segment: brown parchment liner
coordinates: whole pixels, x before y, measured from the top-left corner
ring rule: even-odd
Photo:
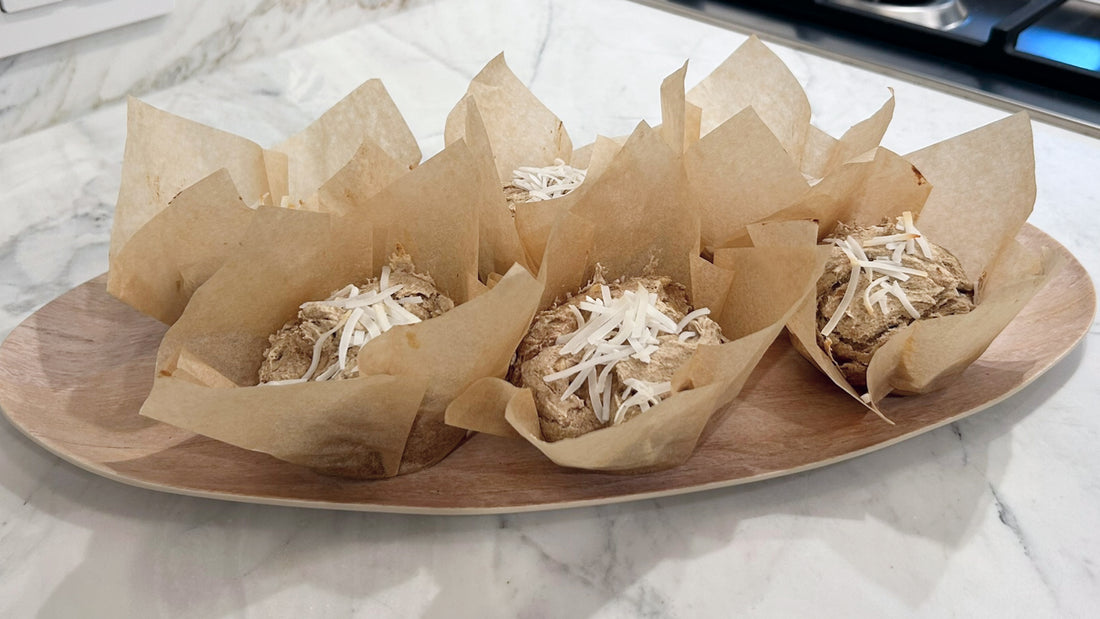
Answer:
[[[345,215],[260,206],[241,241],[241,246],[195,293],[178,321],[168,330],[158,351],[157,373],[151,394],[141,409],[143,415],[229,443],[332,474],[368,478],[407,473],[435,463],[457,446],[466,432],[443,424],[445,405],[477,378],[502,376],[537,307],[543,286],[521,266],[512,267],[490,291],[477,281],[478,240],[477,163],[460,141]],[[454,310],[416,325],[395,327],[359,350],[359,378],[281,386],[257,386],[257,372],[270,335],[295,316],[302,301],[322,299],[348,283],[378,276],[386,258],[399,242],[412,256],[419,271],[431,273],[438,287],[458,304]]]
[[[670,148],[684,155],[690,201],[700,209],[702,249],[708,257],[717,248],[733,245],[746,234],[746,226],[784,209],[807,194],[810,188],[843,164],[876,147],[891,120],[894,103],[892,95],[880,109],[836,139],[810,124],[810,104],[799,82],[777,56],[753,36],[689,92],[685,90],[686,64],[663,80],[660,89],[662,121],[659,131]]]
[[[127,135],[119,195],[114,218],[109,255],[108,292],[127,303],[169,324],[181,313],[191,291],[214,271],[195,268],[196,262],[215,269],[220,262],[209,246],[193,250],[192,240],[208,238],[213,242],[232,242],[241,236],[250,218],[241,216],[239,205],[281,204],[284,196],[291,196],[293,205],[324,211],[316,194],[325,182],[343,168],[358,180],[353,186],[358,194],[377,191],[420,163],[421,151],[404,120],[379,80],[367,81],[299,133],[268,151],[247,139],[163,111],[132,97],[128,101]],[[169,244],[156,264],[142,258],[149,246]],[[186,237],[165,233],[176,229],[183,218],[190,218],[192,229]],[[158,283],[175,279],[182,283],[179,289],[161,288]],[[189,199],[180,194],[199,181],[203,185]],[[170,213],[177,204],[188,204],[183,213]],[[227,177],[217,176],[218,170],[226,170]],[[207,201],[205,205],[196,204],[196,197]]]
[[[479,275],[485,280],[491,273],[503,273],[514,263],[519,263],[534,271],[523,247],[503,190],[503,183],[497,169],[498,163],[488,127],[475,98],[470,94],[460,104],[460,109],[464,114],[462,120],[462,140],[466,143],[472,154],[480,163],[478,181],[481,196],[479,214],[480,255],[479,262]],[[521,98],[520,102],[531,101],[526,98]],[[448,118],[449,127],[453,119]],[[521,140],[521,136],[512,136]],[[510,172],[507,180],[511,180]]]
[[[469,126],[467,108],[470,102],[476,103],[486,132],[500,181],[505,183],[511,180],[513,170],[521,166],[550,166],[557,157],[570,164],[573,147],[562,121],[541,102],[508,67],[502,53],[491,60],[472,80],[465,95],[448,115],[445,127],[445,143],[450,144],[465,137]]]
[[[564,211],[554,203],[560,200],[517,205],[515,216],[508,210],[502,187],[513,179],[513,170],[521,166],[551,166],[557,158],[571,165],[573,157],[572,143],[562,121],[537,98],[507,66],[503,54],[499,54],[474,77],[465,95],[448,114],[445,129],[445,140],[448,144],[464,139],[476,155],[490,159],[494,173],[490,178],[496,184],[497,196],[485,203],[482,222],[484,239],[507,238],[509,253],[518,254],[534,273],[537,269],[544,243],[526,247],[521,243],[518,228],[538,229],[537,238],[544,240],[554,222]],[[483,252],[481,271],[483,276],[500,260]],[[520,260],[515,256],[503,256],[505,262]]]
[[[546,249],[549,236],[555,224],[580,200],[581,196],[607,168],[626,142],[629,136],[613,138],[598,135],[595,141],[574,151],[572,165],[586,169],[586,181],[580,187],[564,197],[549,201],[515,205],[515,224],[532,265],[539,266]],[[684,84],[687,62],[663,81],[660,91],[663,124],[655,128],[673,152],[681,154],[699,140],[701,111],[698,107],[686,102]]]
[[[749,235],[756,245],[809,245],[830,232],[838,221],[870,226],[908,210],[914,212],[917,226],[929,240],[943,247],[959,258],[968,277],[977,284],[974,310],[969,313],[917,321],[895,333],[873,356],[866,374],[872,409],[888,394],[917,394],[939,389],[952,381],[984,352],[993,340],[1061,266],[1049,251],[1028,252],[1014,240],[1035,203],[1034,158],[1028,115],[1023,112],[901,157],[880,149],[859,161],[846,163],[810,191],[813,195],[781,213],[792,220],[750,226]],[[858,400],[860,396],[816,342],[816,299],[808,298],[787,324],[795,346],[838,385]],[[797,217],[811,217],[821,222],[820,231],[810,222],[791,221]]]
[[[595,142],[575,150],[562,121],[537,98],[510,69],[501,53],[487,64],[472,81],[465,95],[448,114],[445,130],[446,144],[465,139],[474,154],[491,159],[498,195],[486,200],[482,212],[482,277],[491,272],[503,272],[501,266],[523,261],[534,273],[541,261],[547,237],[557,220],[570,209],[578,196],[515,205],[514,217],[507,207],[502,187],[512,180],[514,170],[522,166],[552,166],[557,158],[567,164],[586,169],[586,182],[574,194],[601,174],[626,139],[618,141],[600,136]],[[487,250],[489,246],[497,247],[495,256]]]
[[[681,158],[667,145],[661,133],[642,123],[603,173],[560,220],[549,237],[539,277],[546,286],[539,307],[544,308],[590,281],[597,263],[607,268],[610,278],[640,274],[654,261],[658,272],[686,285],[695,306],[708,306],[731,343],[701,347],[673,378],[674,395],[645,413],[619,425],[551,443],[542,439],[531,390],[519,389],[496,378],[478,381],[447,408],[447,423],[504,436],[522,436],[558,465],[585,469],[636,473],[672,467],[688,459],[709,419],[737,395],[752,369],[804,297],[810,294],[827,257],[827,250],[811,246],[732,249],[721,267],[698,257],[699,219],[687,196]]]
[[[811,107],[803,87],[780,58],[753,35],[707,76],[685,94],[669,83],[674,74],[661,87],[664,127],[670,126],[670,114],[683,110],[684,124],[691,131],[697,114],[700,137],[685,136],[685,163],[693,200],[701,208],[703,253],[710,255],[715,249],[738,244],[749,224],[770,217],[806,196],[812,187],[850,161],[877,147],[892,118],[894,101],[892,89],[886,102],[866,119],[851,127],[838,139],[811,124]],[[851,175],[842,175],[831,180],[834,189],[842,181],[853,180]]]
[[[194,291],[214,273],[237,246],[241,235],[250,223],[254,211],[245,204],[227,170],[223,168],[183,190],[169,202],[169,206],[157,214],[123,245],[113,259],[108,285],[109,291],[136,309],[167,324],[172,324],[179,317]]]
[[[853,126],[837,139],[811,124],[811,106],[802,86],[780,58],[754,35],[747,40],[724,61],[687,93],[687,101],[701,109],[701,135],[706,135],[746,108],[753,108],[760,119],[774,134],[784,150],[789,153],[797,167],[810,179],[821,178],[844,162],[879,145],[892,117],[894,106],[893,91],[885,103],[869,117]]]

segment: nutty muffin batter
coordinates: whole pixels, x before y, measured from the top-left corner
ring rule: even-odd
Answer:
[[[530,194],[529,190],[523,188],[512,184],[508,184],[503,186],[504,195],[510,211],[515,212],[515,205],[525,203],[529,200]]]
[[[319,351],[319,360],[310,379],[314,378],[337,362],[342,329],[353,310],[331,304],[332,299],[347,298],[346,288],[333,294],[328,301],[311,301],[303,304],[296,319],[287,323],[276,333],[269,337],[269,345],[259,371],[259,383],[302,379],[313,363],[315,344],[323,334],[329,333]],[[453,301],[436,289],[434,282],[430,275],[416,272],[411,256],[399,245],[388,261],[390,270],[386,287],[401,286],[391,297],[405,310],[420,320],[426,320],[444,313],[454,307]],[[333,379],[344,379],[358,376],[357,362],[352,361],[328,378]],[[373,278],[355,286],[364,291],[378,291],[381,278]],[[351,345],[347,350],[346,357],[351,360],[357,359],[360,345]]]
[[[531,388],[538,411],[543,438],[548,441],[572,438],[616,423],[616,413],[624,403],[624,393],[634,380],[653,384],[669,382],[675,371],[689,359],[700,344],[719,344],[725,341],[717,324],[704,315],[689,321],[682,331],[696,334],[686,338],[674,333],[660,333],[648,362],[632,356],[615,362],[607,374],[612,383],[608,420],[602,421],[594,411],[589,389],[581,388],[563,398],[573,377],[545,381],[545,377],[582,362],[584,351],[563,355],[558,339],[578,330],[577,312],[585,298],[601,299],[605,282],[602,270],[598,267],[594,281],[574,295],[537,314],[529,331],[521,343],[510,371],[510,379],[514,384]],[[686,289],[666,276],[644,276],[613,282],[607,286],[612,299],[617,299],[629,291],[637,291],[641,287],[657,296],[656,309],[674,323],[680,322],[692,309],[688,301]],[[643,406],[629,406],[617,421],[622,422],[643,412]],[[653,399],[653,404],[669,394],[663,393]]]
[[[894,332],[916,320],[899,295],[892,293],[878,293],[879,301],[868,304],[867,288],[877,281],[876,291],[896,284],[921,319],[965,313],[973,309],[973,287],[956,258],[943,248],[928,242],[931,258],[919,250],[898,252],[883,245],[875,245],[871,239],[899,234],[901,225],[888,222],[880,225],[861,228],[840,224],[827,241],[851,237],[859,241],[868,260],[892,259],[900,254],[900,266],[922,272],[927,275],[909,274],[906,280],[890,277],[888,270],[876,271],[868,278],[866,268],[862,271],[854,297],[846,308],[845,314],[827,336],[820,334],[838,309],[847,290],[852,270],[851,258],[837,245],[817,285],[817,314],[818,342],[837,364],[848,381],[855,387],[865,387],[867,366],[873,354]]]

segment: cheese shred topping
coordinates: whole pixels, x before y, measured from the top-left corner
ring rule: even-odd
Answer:
[[[575,168],[565,164],[562,159],[555,159],[555,165],[546,167],[520,167],[514,170],[512,184],[529,192],[527,201],[541,201],[557,198],[565,195],[577,188],[585,180],[586,170]]]
[[[850,315],[849,311],[862,275],[866,275],[871,282],[864,291],[863,302],[868,312],[873,312],[876,307],[885,314],[887,310],[887,296],[893,296],[914,320],[920,318],[920,314],[911,302],[900,283],[907,281],[911,276],[928,277],[925,271],[905,267],[901,261],[904,254],[916,255],[921,254],[926,258],[932,259],[931,246],[915,226],[911,212],[906,211],[896,220],[895,227],[897,233],[875,237],[862,241],[852,236],[842,239],[833,239],[833,243],[843,251],[848,258],[852,268],[846,290],[836,310],[821,331],[821,336],[828,336],[836,327],[845,315]],[[863,248],[881,246],[892,253],[889,259],[883,258],[869,260]]]
[[[569,368],[543,376],[545,382],[572,379],[560,400],[566,399],[583,388],[587,389],[592,410],[601,423],[621,424],[630,408],[637,407],[643,412],[660,402],[661,397],[671,392],[670,382],[654,383],[633,379],[625,379],[626,388],[620,395],[621,405],[612,411],[612,369],[620,361],[631,357],[647,364],[659,347],[658,335],[675,334],[682,341],[698,335],[694,331],[683,331],[692,321],[710,313],[708,308],[694,310],[677,323],[657,309],[658,294],[649,292],[640,283],[636,291],[626,290],[619,298],[612,298],[610,288],[602,284],[600,298],[587,297],[577,306],[570,306],[577,321],[577,330],[559,337],[556,343],[562,346],[560,355],[581,354],[581,360]]]
[[[418,323],[422,320],[402,305],[423,303],[424,299],[417,294],[398,299],[393,296],[402,289],[401,285],[389,286],[390,266],[385,266],[378,283],[361,290],[352,284],[336,292],[324,301],[304,303],[301,307],[313,304],[322,304],[342,311],[335,327],[320,334],[313,346],[311,365],[300,378],[266,382],[265,385],[281,385],[328,380],[345,370],[357,370],[357,357],[348,354],[351,348],[360,347],[395,326]],[[323,348],[330,337],[338,337],[337,359],[318,374]]]

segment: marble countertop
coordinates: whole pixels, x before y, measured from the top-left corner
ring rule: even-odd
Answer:
[[[1081,617],[1093,614],[1100,597],[1096,558],[1100,556],[1100,418],[1090,412],[1100,398],[1098,332],[1095,322],[1084,342],[1029,388],[978,415],[874,453],[826,468],[745,486],[608,506],[500,516],[434,517],[327,511],[233,503],[157,493],[102,479],[58,459],[0,422],[0,616],[358,616],[369,617],[602,616],[976,616]],[[199,77],[146,97],[154,105],[272,145],[303,126],[363,80],[379,76],[406,117],[427,156],[441,149],[444,118],[483,64],[503,49],[511,67],[566,124],[575,144],[629,132],[640,118],[659,123],[659,81],[690,57],[689,85],[706,75],[746,37],[622,0],[513,2],[488,0],[451,0],[418,6],[319,42]],[[119,179],[125,123],[123,105],[112,105],[64,124],[0,144],[0,338],[42,304],[106,269],[109,230]],[[877,108],[895,88],[898,108],[883,145],[904,153],[1002,117],[1006,112],[813,55],[773,46],[807,88],[817,125],[836,135]],[[1100,185],[1096,179],[1100,141],[1035,122],[1038,201],[1030,221],[1070,248],[1095,280],[1100,273]]]
[[[78,116],[103,105],[169,87],[199,75],[333,35],[363,23],[430,0],[327,0],[312,2],[280,2],[276,0],[188,0],[176,2],[168,15],[0,59],[0,140],[8,140]],[[47,13],[52,7],[38,9]]]

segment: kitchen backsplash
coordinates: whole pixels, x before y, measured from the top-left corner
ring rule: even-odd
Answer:
[[[161,89],[218,68],[309,42],[431,0],[177,0],[174,11],[169,15],[0,60],[0,142],[58,123],[131,94],[138,95]]]

